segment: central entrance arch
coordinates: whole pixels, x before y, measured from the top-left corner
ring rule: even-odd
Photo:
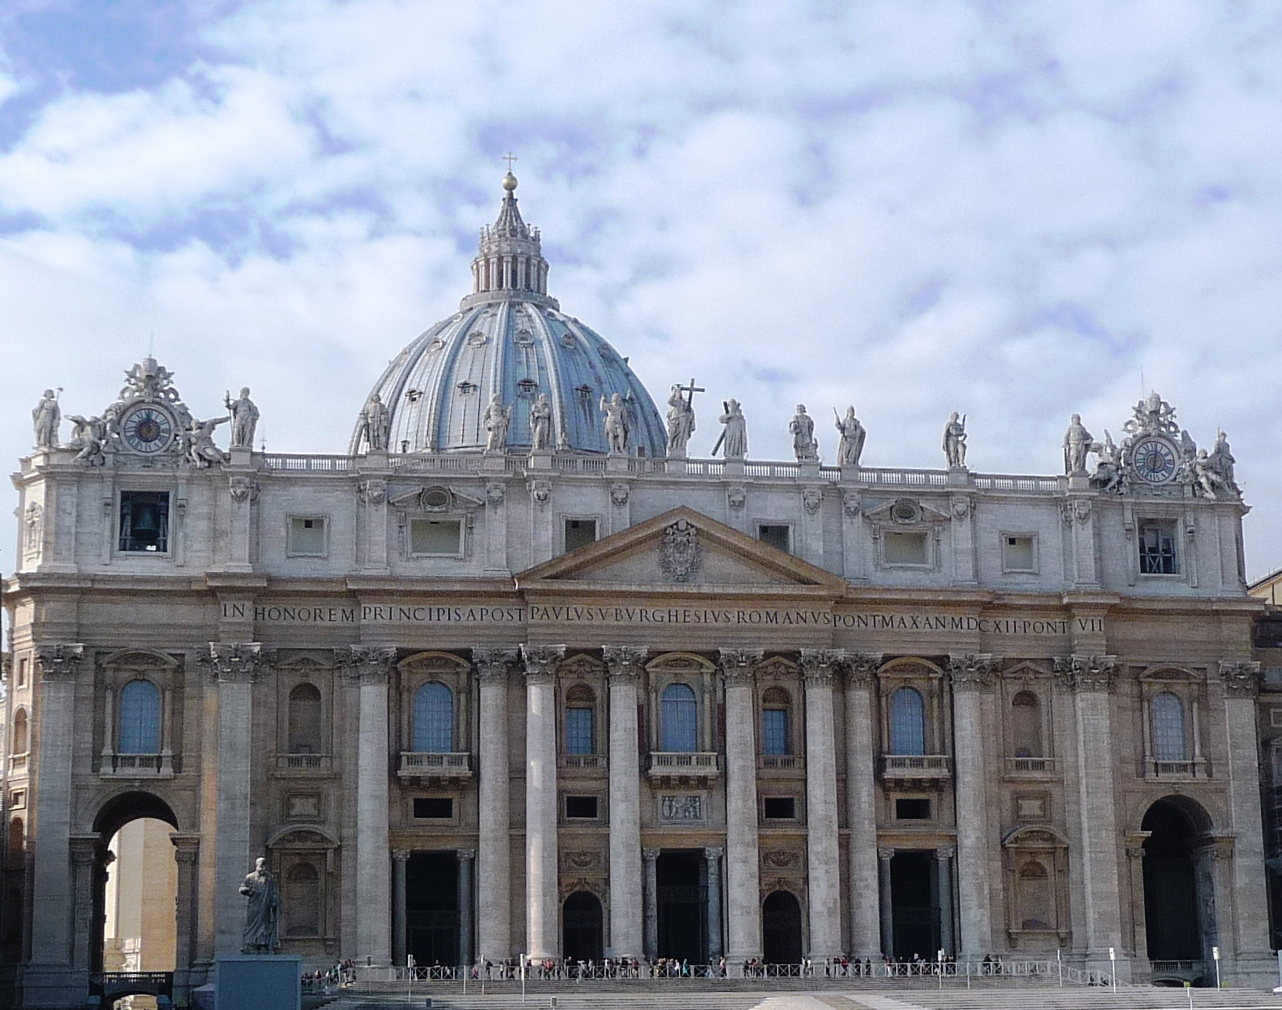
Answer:
[[[563,906],[563,952],[565,957],[573,961],[589,961],[600,963],[603,957],[604,944],[603,929],[603,913],[601,903],[595,895],[587,891],[577,891],[567,897]]]
[[[1201,807],[1184,797],[1167,797],[1154,802],[1143,817],[1141,829],[1150,833],[1143,843],[1143,869],[1147,954],[1151,961],[1202,961],[1215,939],[1214,887],[1205,852],[1198,843],[1210,826],[1209,818]]]
[[[763,961],[768,964],[799,964],[802,958],[802,935],[801,912],[797,898],[789,892],[780,890],[768,895],[763,904]]]

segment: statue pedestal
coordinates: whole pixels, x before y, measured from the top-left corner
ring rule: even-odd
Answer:
[[[232,447],[230,450],[230,463],[232,467],[239,468],[250,468],[252,465],[252,448],[248,447]]]
[[[947,480],[948,486],[967,486],[971,483],[969,470],[964,467],[949,467]]]
[[[535,449],[530,452],[527,465],[530,470],[548,471],[552,469],[552,454],[551,450],[545,449]]]
[[[629,461],[629,457],[620,453],[612,453],[607,456],[607,472],[614,473],[626,473],[630,471]]]
[[[216,962],[216,1010],[301,1010],[301,958],[296,955],[244,955],[219,957]]]
[[[860,466],[857,464],[842,464],[840,468],[840,481],[843,483],[858,483],[860,479]]]
[[[1086,491],[1090,490],[1090,479],[1088,474],[1083,472],[1068,475],[1068,487],[1070,491]]]
[[[485,473],[502,473],[506,471],[506,453],[499,451],[495,451],[487,450],[483,453],[481,471]]]
[[[745,470],[745,464],[743,458],[727,458],[724,464],[724,468],[723,472],[725,476],[736,476],[740,477],[744,476]]]
[[[799,461],[799,475],[802,480],[818,480],[820,476],[820,462],[817,458],[812,460],[803,460]]]
[[[685,475],[687,472],[687,459],[684,451],[677,453],[671,453],[667,456],[665,469],[667,474],[672,475]]]

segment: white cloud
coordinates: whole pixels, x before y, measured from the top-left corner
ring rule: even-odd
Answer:
[[[501,152],[516,149],[525,216],[542,227],[561,303],[611,339],[655,392],[695,373],[712,403],[733,394],[746,404],[756,455],[787,454],[786,419],[799,399],[820,416],[853,400],[869,425],[870,462],[937,466],[939,430],[950,409],[969,411],[973,465],[996,472],[1053,472],[1067,413],[1079,409],[1093,431],[1118,430],[1146,381],[1170,399],[1201,442],[1228,428],[1254,510],[1247,522],[1253,575],[1282,564],[1282,474],[1274,475],[1281,424],[1272,409],[1282,372],[1281,269],[1282,15],[1269,6],[1167,1],[1098,5],[836,4],[783,8],[776,4],[402,3],[391,0],[255,0],[202,25],[198,61],[161,84],[108,95],[57,87],[0,157],[0,212],[21,223],[0,242],[0,284],[8,304],[0,331],[18,366],[0,377],[0,395],[12,406],[0,447],[13,460],[27,444],[26,407],[49,382],[65,384],[70,411],[99,409],[150,336],[197,412],[216,409],[223,389],[253,385],[272,448],[341,452],[364,393],[390,356],[465,294],[475,229],[494,217]],[[706,451],[717,431],[705,422],[693,448]]]

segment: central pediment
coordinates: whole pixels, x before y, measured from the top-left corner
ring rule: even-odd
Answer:
[[[633,591],[817,591],[824,595],[843,594],[847,584],[842,578],[755,539],[683,505],[589,545],[517,574],[517,586],[524,590],[563,587],[625,587]]]

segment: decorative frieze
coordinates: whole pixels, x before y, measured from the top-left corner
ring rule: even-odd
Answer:
[[[661,794],[659,798],[659,820],[670,822],[702,822],[705,818],[705,807],[703,794]]]

